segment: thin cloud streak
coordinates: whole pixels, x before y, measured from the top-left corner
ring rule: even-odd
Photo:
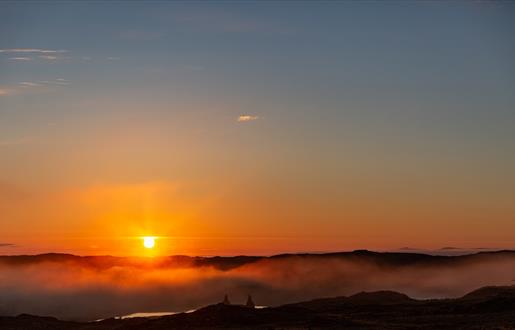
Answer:
[[[30,61],[33,59],[29,57],[12,57],[7,59],[10,59],[8,60],[23,61]]]
[[[64,49],[58,50],[45,49],[29,48],[12,48],[8,49],[0,49],[0,53],[40,53],[44,54],[53,53],[51,54],[60,53],[66,53],[69,51],[67,50],[62,50]]]
[[[40,86],[40,84],[31,82],[20,82],[19,84],[26,87],[31,87]]]
[[[27,92],[34,89],[55,86],[65,86],[70,85],[70,81],[62,78],[59,78],[54,80],[31,81],[27,81],[19,82],[16,86],[12,86],[5,88],[0,88],[0,96],[5,96],[12,95],[24,92]]]
[[[39,57],[43,59],[50,60],[55,60],[59,58],[57,56],[49,55],[40,55]]]
[[[70,84],[69,80],[60,79],[56,79],[56,81],[50,81],[46,80],[42,81],[38,81],[39,84],[55,85],[59,85],[63,86],[68,85]]]

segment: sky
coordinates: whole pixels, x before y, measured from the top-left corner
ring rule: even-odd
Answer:
[[[0,6],[0,254],[63,252],[87,255],[111,254],[115,255],[176,254],[207,255],[270,254],[285,252],[315,252],[357,249],[438,248],[446,246],[469,248],[515,248],[515,4],[508,2],[277,2],[57,1],[1,1]],[[150,252],[142,248],[141,236],[157,236],[156,247]]]

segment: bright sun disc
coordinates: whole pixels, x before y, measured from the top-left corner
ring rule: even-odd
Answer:
[[[143,244],[145,248],[150,249],[154,247],[155,245],[155,237],[149,236],[145,237],[143,237]]]

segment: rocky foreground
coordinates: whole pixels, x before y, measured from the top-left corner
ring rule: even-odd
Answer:
[[[152,318],[110,319],[97,322],[74,322],[62,321],[52,317],[42,317],[23,314],[15,317],[0,317],[0,329],[63,329],[100,330],[133,329],[319,329],[515,329],[515,286],[484,287],[457,299],[425,300],[415,300],[403,294],[390,291],[364,292],[348,297],[326,298],[269,308],[255,309],[237,305],[215,304],[197,310],[193,312]]]

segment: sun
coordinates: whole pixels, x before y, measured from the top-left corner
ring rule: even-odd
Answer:
[[[150,236],[144,236],[146,237],[142,237],[143,241],[143,246],[148,249],[150,249],[154,248],[155,244],[156,237]]]

